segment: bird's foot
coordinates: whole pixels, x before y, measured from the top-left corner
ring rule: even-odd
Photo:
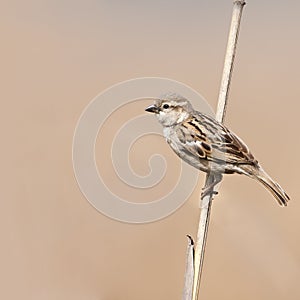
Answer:
[[[203,188],[203,192],[201,194],[201,199],[202,199],[207,196],[210,195],[217,195],[218,193],[218,192],[213,190],[213,188],[209,187],[207,188]]]

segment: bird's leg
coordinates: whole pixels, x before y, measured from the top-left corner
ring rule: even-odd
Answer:
[[[210,194],[215,195],[219,194],[218,193],[217,191],[214,191],[214,187],[222,180],[222,175],[218,174],[211,174],[212,180],[213,181],[209,183],[203,188],[203,192],[201,194],[201,199],[202,199],[206,196]]]

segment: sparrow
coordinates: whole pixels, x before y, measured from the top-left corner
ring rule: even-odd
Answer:
[[[167,142],[175,153],[183,160],[197,169],[213,175],[213,181],[209,186],[205,187],[204,194],[210,193],[215,185],[222,180],[222,174],[242,174],[247,176],[256,180],[269,190],[281,206],[286,206],[290,198],[277,182],[275,182],[263,169],[254,157],[245,143],[235,134],[224,125],[210,116],[195,110],[187,99],[180,95],[175,94],[167,94],[154,101],[156,102],[145,109],[147,112],[154,113],[163,127],[163,134]]]

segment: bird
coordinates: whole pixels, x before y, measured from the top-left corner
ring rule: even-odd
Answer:
[[[247,145],[234,133],[223,124],[207,114],[195,110],[189,100],[182,96],[176,93],[168,93],[155,99],[154,103],[147,107],[145,111],[155,114],[159,122],[163,127],[163,134],[167,142],[175,153],[184,161],[201,171],[205,172],[213,176],[212,183],[205,187],[203,192],[202,197],[213,192],[213,187],[222,180],[223,174],[238,174],[245,175],[261,183],[275,198],[280,206],[286,206],[290,198],[280,185],[273,180],[263,169],[250,151]]]

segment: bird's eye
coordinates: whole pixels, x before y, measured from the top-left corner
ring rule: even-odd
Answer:
[[[168,109],[170,106],[168,104],[164,104],[163,107],[164,109]]]

